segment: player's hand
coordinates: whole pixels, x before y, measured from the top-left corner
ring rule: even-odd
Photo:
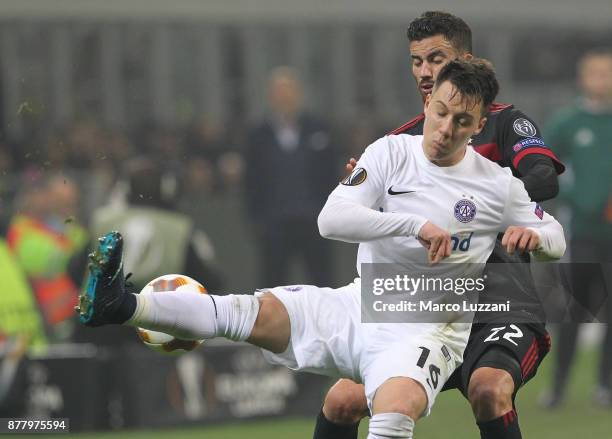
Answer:
[[[428,260],[431,264],[435,264],[439,262],[443,259],[451,255],[451,242],[450,233],[444,230],[432,223],[428,221],[421,228],[417,237],[419,241],[428,251]]]
[[[349,174],[351,174],[355,168],[357,164],[357,160],[355,158],[351,157],[349,161],[345,166],[345,168]]]
[[[535,231],[525,227],[513,226],[509,226],[504,234],[501,242],[503,246],[505,246],[508,253],[512,255],[515,251],[524,252],[529,252],[534,250],[539,247],[540,243],[539,235]]]

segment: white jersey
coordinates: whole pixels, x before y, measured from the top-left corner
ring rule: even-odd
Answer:
[[[383,137],[368,147],[359,161],[352,175],[336,188],[329,197],[328,203],[337,200],[351,200],[363,206],[385,213],[409,214],[415,216],[419,229],[427,220],[449,232],[453,238],[453,252],[444,262],[485,263],[493,249],[497,234],[504,231],[510,225],[531,227],[537,230],[558,225],[553,217],[544,212],[538,205],[530,200],[522,182],[512,176],[510,171],[483,157],[468,147],[464,158],[455,166],[441,167],[434,164],[427,159],[422,148],[423,137],[403,134]],[[357,261],[358,274],[362,263],[394,263],[409,267],[427,263],[427,251],[414,236],[399,236],[392,233],[360,243]],[[469,245],[459,245],[463,241]]]
[[[431,276],[445,278],[478,277],[494,247],[497,235],[511,225],[533,228],[539,234],[544,253],[558,258],[564,253],[565,245],[562,228],[553,217],[545,213],[537,203],[531,202],[522,182],[511,175],[510,171],[483,157],[468,147],[462,160],[453,166],[443,167],[435,165],[425,156],[422,146],[423,137],[402,134],[382,137],[367,148],[352,174],[333,191],[319,217],[319,226],[323,236],[346,241],[360,243],[357,261],[357,269],[360,276],[362,263],[390,263],[399,265],[407,272],[422,273],[425,269]],[[427,263],[427,251],[416,239],[419,230],[428,220],[450,233],[452,238],[452,254],[441,263],[433,267]],[[420,324],[419,329],[430,331],[442,331],[462,351],[469,336],[470,325],[461,322],[471,321],[473,313],[456,312],[445,324]],[[401,332],[401,327],[392,325],[390,330]],[[442,295],[438,300],[446,300]]]

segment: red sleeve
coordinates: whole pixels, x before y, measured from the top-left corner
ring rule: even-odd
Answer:
[[[565,171],[565,167],[563,163],[557,157],[552,150],[547,147],[534,147],[532,148],[524,149],[515,155],[512,162],[515,169],[518,169],[518,164],[526,155],[531,154],[537,154],[544,155],[552,159],[554,165],[558,175],[560,175]]]

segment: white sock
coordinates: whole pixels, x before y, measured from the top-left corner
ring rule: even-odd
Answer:
[[[237,295],[217,296],[188,292],[153,292],[136,296],[137,302],[135,314],[124,324],[166,333],[181,339],[192,340],[224,337],[236,341],[245,341],[250,335],[259,311],[259,300],[253,295]]]
[[[369,423],[369,433],[367,437],[369,439],[411,439],[413,436],[414,420],[409,416],[398,413],[380,413],[372,416]]]

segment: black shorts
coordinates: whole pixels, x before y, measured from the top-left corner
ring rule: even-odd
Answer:
[[[487,324],[473,324],[470,336],[464,355],[464,361],[460,367],[456,369],[444,386],[442,391],[457,388],[467,398],[468,385],[472,372],[480,367],[490,367],[505,370],[512,376],[515,386],[513,397],[521,386],[530,380],[535,375],[540,364],[550,350],[551,342],[550,336],[543,324],[504,324],[491,323]]]

